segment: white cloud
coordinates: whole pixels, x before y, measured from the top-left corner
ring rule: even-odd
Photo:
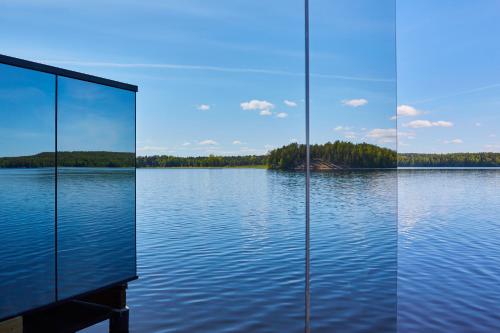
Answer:
[[[397,132],[395,128],[384,129],[377,128],[372,130],[367,134],[367,137],[377,139],[391,139],[391,140],[395,139],[397,135]]]
[[[345,126],[338,126],[334,128],[334,131],[347,131],[351,130],[351,127]]]
[[[358,99],[344,100],[342,102],[343,105],[353,107],[359,107],[367,104],[369,102],[365,99],[361,98],[362,99]]]
[[[500,144],[487,144],[484,146],[487,151],[491,151],[494,152],[499,151],[500,153]]]
[[[346,139],[350,139],[352,140],[357,138],[357,136],[356,132],[350,131],[346,131],[348,132],[344,132],[344,135]]]
[[[238,140],[234,140],[232,143],[234,144],[232,145],[241,145],[242,143],[242,142]]]
[[[244,110],[261,110],[260,115],[272,115],[271,110],[275,108],[275,105],[267,101],[263,100],[257,100],[256,99],[249,101],[240,103],[240,107]]]
[[[392,120],[397,120],[397,116],[393,116],[388,119]]]
[[[447,144],[462,144],[463,142],[463,140],[461,139],[455,139],[451,140],[445,140],[444,143]]]
[[[210,110],[211,106],[210,108],[210,105],[206,104],[201,104],[197,106],[197,109],[202,111],[206,111]]]
[[[290,141],[290,143],[298,143],[298,139],[294,138],[291,138]]]
[[[397,116],[415,116],[421,114],[422,112],[411,106],[407,105],[399,105],[397,108]]]
[[[476,122],[475,125],[476,127],[480,127],[482,124],[480,122]]]
[[[217,145],[218,143],[216,141],[209,139],[201,141],[197,144],[204,145]]]
[[[375,140],[379,143],[394,143],[396,140],[397,134],[397,130],[394,128],[384,128],[386,129],[379,128],[375,128],[367,133],[367,137]]]
[[[493,134],[489,134],[488,137],[493,138],[497,137],[496,136],[496,134],[492,133]]]
[[[415,139],[416,135],[415,132],[410,132],[398,131],[397,134],[399,138]]]
[[[192,144],[189,142],[185,142],[181,145],[186,146],[188,146]]]
[[[297,103],[293,101],[288,100],[284,100],[284,104],[288,106],[289,107],[297,107]]]
[[[284,112],[279,112],[281,113],[277,113],[276,117],[281,118],[285,118],[289,115],[288,114]]]
[[[408,123],[403,124],[404,127],[417,128],[439,127],[452,127],[454,123],[447,121],[437,121],[433,122],[428,120],[416,120]]]

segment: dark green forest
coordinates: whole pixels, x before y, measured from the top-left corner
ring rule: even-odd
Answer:
[[[326,165],[326,168],[332,167],[341,169],[354,168],[396,168],[396,152],[392,150],[365,143],[355,144],[348,142],[336,141],[332,143],[310,145],[310,150],[313,170],[317,164]],[[301,145],[294,143],[271,151],[268,155],[268,160],[267,164],[270,169],[289,170],[304,169],[305,153],[305,145]]]
[[[181,157],[162,155],[160,156],[157,155],[153,156],[141,156],[137,157],[137,167],[161,167],[165,168],[172,167],[232,167],[255,166],[265,166],[267,161],[267,156],[263,155],[259,156],[254,155],[244,156],[216,156],[212,155],[205,157]]]
[[[360,168],[393,168],[397,165],[401,167],[500,167],[500,153],[461,153],[439,154],[420,154],[408,153],[396,155],[395,151],[366,143],[356,144],[348,142],[337,141],[319,145],[311,145],[311,165],[313,170],[322,170]],[[305,158],[305,145],[293,143],[271,151],[266,155],[232,156],[181,157],[163,155],[147,156],[140,156],[136,158],[137,167],[141,168],[156,167],[161,168],[184,167],[256,167],[280,170],[303,170]],[[58,166],[67,167],[134,167],[134,153],[95,151],[76,151],[74,152],[58,152]],[[0,158],[0,168],[25,168],[54,167],[56,154],[45,152],[30,156],[6,157]]]
[[[483,152],[481,153],[459,153],[437,154],[418,154],[414,153],[398,154],[398,166],[403,167],[500,167],[500,153],[491,153]]]
[[[115,152],[95,151],[76,151],[74,152],[58,152],[57,156],[58,166],[65,167],[134,167],[134,153]],[[0,168],[30,168],[51,167],[55,167],[55,153],[48,152],[44,152],[35,155],[14,157],[0,157]]]

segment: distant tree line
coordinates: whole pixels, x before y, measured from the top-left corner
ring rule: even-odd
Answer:
[[[339,168],[395,168],[397,163],[396,152],[392,150],[365,143],[355,144],[348,142],[336,141],[332,143],[330,142],[323,144],[310,145],[310,157],[313,163],[324,162],[334,165]],[[294,143],[271,151],[268,155],[268,167],[272,169],[289,170],[304,169],[306,145]]]
[[[94,151],[78,151],[68,152],[57,152],[57,164],[61,167],[134,167],[135,164],[134,153],[116,152]],[[55,153],[51,152],[45,152],[29,156],[7,157],[0,157],[0,168],[30,168],[55,167],[56,159]]]
[[[269,169],[284,170],[303,170],[305,161],[305,145],[294,143],[270,151],[267,155],[230,156],[181,157],[163,155],[145,156],[138,156],[134,162],[134,153],[94,151],[57,152],[58,166],[67,167],[133,167],[135,161],[138,168],[157,167],[161,168],[180,167],[265,167]],[[311,161],[313,166],[320,164],[333,168],[393,168],[397,165],[401,167],[500,167],[500,153],[462,153],[440,154],[419,154],[411,153],[397,154],[392,150],[365,143],[355,144],[348,142],[337,141],[319,145],[311,145]],[[0,168],[28,168],[55,167],[55,153],[45,152],[35,155],[12,157],[0,157]]]
[[[459,153],[437,154],[420,154],[412,153],[398,154],[398,166],[403,167],[500,167],[500,153],[484,152],[479,153]]]
[[[137,167],[160,167],[164,168],[173,167],[231,167],[254,166],[266,166],[267,156],[263,155],[257,156],[258,155],[240,156],[218,156],[210,155],[206,157],[181,157],[162,155],[155,155],[153,156],[141,156],[137,157]]]

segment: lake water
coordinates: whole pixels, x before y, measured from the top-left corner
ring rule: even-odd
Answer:
[[[313,332],[395,332],[397,328],[402,332],[500,332],[500,220],[500,170],[401,170],[396,171],[343,171],[331,173],[313,173],[311,183],[311,267]],[[128,293],[131,332],[303,332],[304,308],[304,180],[303,174],[250,169],[138,169],[137,174],[137,252],[139,280],[130,283]],[[37,286],[54,280],[53,260],[54,175],[46,169],[0,170],[2,242],[2,295],[17,290],[16,283],[38,290]],[[85,269],[78,270],[80,245],[63,239],[95,240],[90,250],[104,249],[104,262],[87,262],[103,269],[98,278],[111,274],[109,258],[132,258],[133,253],[114,246],[98,235],[117,233],[118,244],[125,245],[130,234],[130,210],[123,210],[123,215],[113,213],[113,208],[130,205],[132,172],[125,170],[67,170],[60,175],[58,191],[76,194],[61,201],[58,210],[63,238],[60,263],[68,262],[68,272],[96,283]],[[42,303],[54,295],[50,288],[34,300]],[[29,273],[23,282],[12,278],[19,269]],[[87,218],[91,209],[100,216],[97,225]],[[29,265],[16,265],[15,256],[25,256]],[[27,191],[34,183],[44,191],[34,194]],[[104,323],[85,331],[106,332]],[[21,224],[25,234],[12,234]],[[18,306],[30,306],[20,296]]]
[[[138,272],[141,279],[131,283],[128,291],[132,332],[304,332],[304,178],[302,174],[250,169],[149,169],[137,171],[138,229]],[[396,206],[396,171],[350,172],[314,174],[312,181],[312,315],[314,332],[373,332],[374,328],[381,332],[394,332],[396,327],[396,249],[397,245]]]
[[[485,332],[500,332],[500,170],[399,170],[399,190],[398,307],[398,324],[400,332]]]

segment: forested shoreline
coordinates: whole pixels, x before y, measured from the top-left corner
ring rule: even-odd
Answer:
[[[398,166],[401,167],[500,167],[500,153],[484,152],[479,153],[458,153],[438,154],[402,153],[398,154]]]
[[[145,156],[138,156],[134,162],[134,153],[95,151],[59,152],[57,157],[59,167],[132,167],[136,164],[137,168],[204,168],[211,167],[218,168],[255,167],[276,170],[304,170],[305,152],[305,145],[294,143],[270,151],[267,155],[228,156],[213,156],[183,157],[163,155]],[[311,145],[311,169],[321,171],[340,169],[367,168],[424,167],[500,167],[500,153],[485,152],[477,153],[424,154],[416,153],[397,154],[392,150],[369,144],[355,144],[348,142],[336,141],[318,145]],[[35,155],[12,157],[0,157],[0,168],[30,168],[55,167],[55,153],[44,152]]]

